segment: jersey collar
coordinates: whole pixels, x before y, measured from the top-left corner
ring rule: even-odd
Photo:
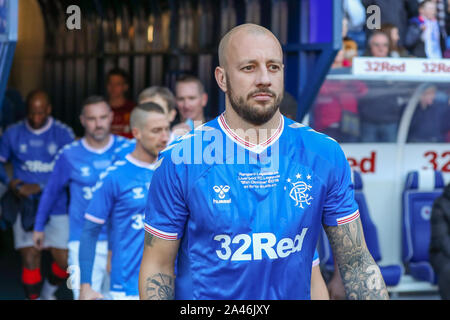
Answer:
[[[151,170],[155,170],[155,163],[149,163],[141,161],[135,158],[130,154],[127,154],[125,157],[128,161],[136,166],[147,169]]]
[[[96,149],[91,147],[85,140],[85,138],[83,138],[81,139],[81,143],[85,149],[93,153],[100,154],[102,154],[110,148],[113,144],[115,139],[114,139],[113,135],[109,135],[109,140],[108,144],[104,147],[100,149]]]
[[[254,144],[244,140],[234,133],[225,120],[224,113],[222,113],[218,119],[219,124],[221,128],[230,139],[237,144],[246,149],[255,153],[260,153],[267,149],[271,145],[277,141],[280,137],[284,129],[284,118],[281,114],[280,121],[279,125],[274,134],[262,143],[258,144]]]
[[[49,116],[47,120],[45,125],[41,128],[39,129],[33,129],[29,124],[28,120],[25,120],[25,125],[28,130],[32,133],[36,135],[38,135],[42,134],[50,129],[53,123],[53,117]]]

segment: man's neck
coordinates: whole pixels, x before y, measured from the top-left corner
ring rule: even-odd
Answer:
[[[126,98],[122,96],[121,97],[111,98],[109,99],[109,103],[112,109],[113,108],[117,108],[121,107],[125,104],[126,100]]]
[[[90,148],[98,150],[102,149],[107,146],[110,142],[113,136],[109,135],[104,139],[100,141],[96,140],[92,137],[86,135],[84,138],[85,142],[87,143]]]
[[[151,155],[143,149],[141,145],[137,142],[135,150],[131,153],[131,156],[137,160],[144,163],[151,164],[155,162],[157,158]]]
[[[228,126],[242,139],[253,144],[260,144],[268,140],[278,128],[280,124],[280,119],[282,116],[279,110],[275,113],[273,117],[267,122],[259,126],[257,126],[246,121],[237,114],[232,107],[227,105],[226,110],[224,116]]]

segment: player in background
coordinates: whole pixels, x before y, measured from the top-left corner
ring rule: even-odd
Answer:
[[[78,252],[79,242],[84,221],[84,213],[92,197],[93,188],[102,172],[113,163],[115,156],[114,150],[126,141],[125,138],[111,134],[110,128],[113,115],[110,107],[103,97],[91,96],[84,101],[81,112],[80,121],[85,130],[84,137],[64,147],[56,158],[54,168],[40,201],[35,224],[34,240],[37,247],[44,241],[43,228],[52,209],[59,200],[68,191],[70,195],[69,212],[69,224],[68,261],[70,276],[70,285],[75,299],[78,299],[79,289],[79,275]],[[97,292],[101,290],[108,280],[106,269],[107,259],[107,231],[104,227],[97,243],[93,275],[93,285]]]
[[[131,112],[136,104],[127,98],[127,93],[129,89],[129,76],[127,72],[119,68],[116,68],[109,71],[106,80],[107,100],[113,112],[113,118],[111,128],[111,132],[114,134],[123,136],[131,139],[132,137],[129,125],[129,119]]]
[[[167,116],[170,124],[176,117],[176,108],[175,110],[176,102],[175,97],[171,91],[166,87],[157,86],[153,86],[143,90],[139,95],[138,100],[138,104],[144,104],[142,103],[152,102],[157,104],[163,109]],[[122,158],[126,155],[133,151],[135,147],[136,141],[135,139],[130,139],[129,141],[123,144],[120,148],[116,149],[116,153],[118,154],[118,158]],[[172,142],[176,137],[171,133],[168,143]]]
[[[367,249],[353,192],[349,165],[337,141],[282,116],[279,111],[284,89],[284,75],[283,54],[280,43],[269,30],[255,24],[245,24],[234,28],[223,37],[219,46],[219,65],[214,72],[219,86],[226,94],[226,111],[218,118],[194,130],[177,143],[170,146],[160,153],[161,164],[155,171],[149,191],[144,225],[147,230],[139,278],[139,292],[142,299],[310,299],[312,261],[320,231],[323,224],[338,263],[348,299],[388,299],[387,290],[378,267]],[[173,277],[175,258],[177,262],[177,278]]]
[[[205,117],[204,110],[208,102],[208,96],[200,79],[192,75],[183,75],[176,80],[175,89],[175,93],[177,108],[180,118],[180,122],[171,129],[175,137],[175,138],[179,137],[210,120]]]
[[[26,119],[10,126],[3,135],[0,147],[0,157],[3,182],[10,190],[3,200],[4,219],[10,217],[9,222],[13,223],[14,243],[15,249],[20,251],[22,259],[22,280],[27,299],[54,299],[53,295],[56,287],[66,278],[67,256],[67,235],[60,226],[67,225],[67,213],[65,209],[66,198],[62,197],[56,202],[49,212],[49,220],[46,227],[41,230],[47,235],[46,241],[41,243],[42,247],[50,249],[53,259],[49,279],[46,279],[41,290],[42,276],[40,268],[41,262],[41,254],[34,246],[32,235],[35,214],[37,209],[36,205],[53,169],[53,161],[59,150],[65,145],[74,141],[74,134],[71,128],[55,119],[51,115],[52,107],[47,94],[40,90],[35,90],[28,95],[26,102]],[[13,164],[13,176],[10,181],[2,164],[9,161]]]
[[[142,256],[145,234],[143,220],[148,190],[159,152],[166,147],[169,137],[169,122],[165,112],[159,105],[150,102],[136,106],[130,117],[130,124],[133,135],[137,142],[134,151],[115,163],[102,174],[85,215],[85,222],[81,237],[79,258],[81,273],[81,283],[80,300],[90,300],[104,298],[101,294],[91,289],[92,269],[95,252],[95,244],[104,224],[110,223],[111,230],[109,242],[111,246],[112,255],[111,268],[111,281],[110,294],[114,300],[138,299],[138,282],[139,268]]]

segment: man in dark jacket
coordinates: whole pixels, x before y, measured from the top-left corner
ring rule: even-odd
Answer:
[[[426,0],[419,4],[419,16],[411,19],[406,34],[404,41],[405,47],[410,51],[412,55],[417,57],[441,59],[446,48],[445,30],[442,29],[437,19],[437,15],[436,4],[432,1]]]
[[[450,182],[444,190],[443,194],[435,201],[432,209],[431,220],[431,231],[430,256],[430,262],[436,273],[438,278],[439,293],[440,293],[442,299],[450,300]]]

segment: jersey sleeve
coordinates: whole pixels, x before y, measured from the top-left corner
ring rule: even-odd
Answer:
[[[328,188],[327,197],[325,201],[323,213],[323,223],[329,226],[336,226],[352,222],[359,217],[359,213],[357,204],[354,198],[354,193],[350,167],[343,151],[337,143],[333,142],[335,145],[335,157],[333,167],[330,171],[330,176],[328,182]]]
[[[8,162],[9,159],[11,155],[11,142],[10,144],[11,136],[10,134],[12,131],[7,129],[3,135],[0,139],[0,162],[4,163]]]
[[[118,190],[115,180],[113,175],[109,174],[108,167],[107,171],[103,172],[100,176],[99,180],[93,188],[93,196],[89,203],[84,216],[86,220],[99,224],[105,224],[109,217],[111,211],[113,207]]]
[[[50,214],[60,195],[64,192],[68,182],[70,178],[70,174],[72,171],[72,167],[65,157],[64,153],[60,153],[56,158],[54,168],[44,189],[42,195],[40,199],[38,208],[35,219],[35,223],[34,230],[42,232]]]
[[[314,253],[312,267],[318,266],[320,264],[320,260],[319,255],[317,249],[316,249]]]
[[[144,225],[146,231],[155,236],[167,240],[177,240],[182,237],[185,224],[189,214],[185,201],[185,193],[183,189],[183,183],[186,179],[185,172],[186,168],[182,165],[176,166],[171,160],[171,156],[164,153],[160,155],[160,165],[156,170],[154,174],[150,185],[146,208],[145,212]]]
[[[62,147],[68,144],[73,142],[75,138],[75,135],[72,129],[73,128],[67,127],[69,126],[64,125],[63,129],[61,130],[61,134],[59,138],[59,145]]]

